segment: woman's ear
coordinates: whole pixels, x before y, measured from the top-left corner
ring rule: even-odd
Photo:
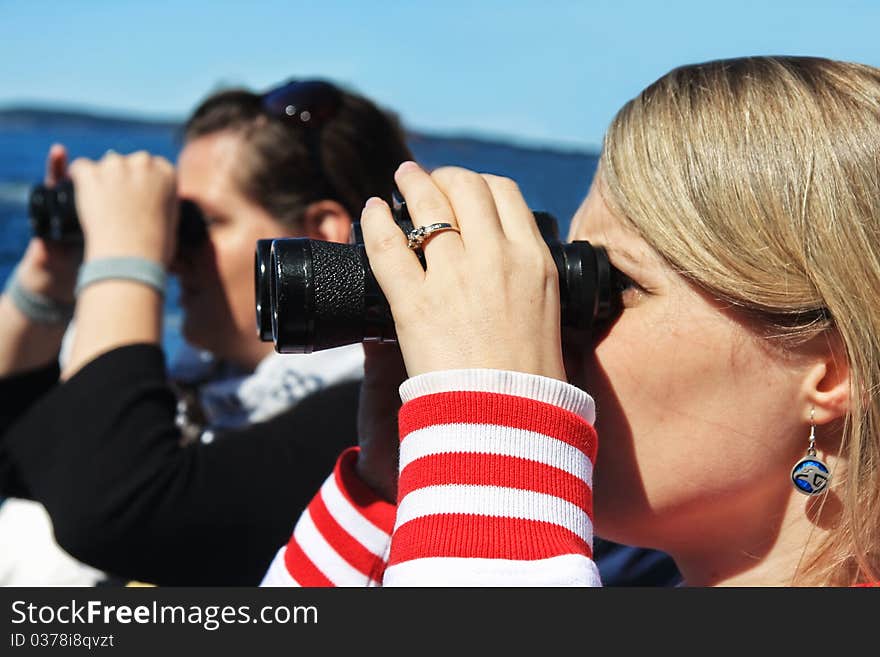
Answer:
[[[826,424],[842,417],[849,411],[851,390],[849,366],[844,346],[837,334],[832,331],[817,337],[814,362],[808,367],[804,383],[804,391],[807,402],[814,408],[814,422],[818,425]],[[809,420],[809,409],[807,409],[807,420]]]
[[[352,221],[351,217],[344,207],[336,201],[326,199],[311,203],[307,207],[304,214],[304,228],[306,237],[326,241],[344,243],[348,242],[352,227]]]

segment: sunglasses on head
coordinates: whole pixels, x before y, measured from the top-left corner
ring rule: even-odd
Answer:
[[[332,84],[322,80],[291,80],[266,92],[261,97],[262,110],[268,115],[304,132],[305,139],[313,165],[325,187],[322,193],[328,197],[341,202],[323,164],[320,145],[320,135],[322,127],[337,114],[343,103],[342,93]]]
[[[337,113],[342,104],[342,95],[338,89],[330,83],[320,80],[291,80],[280,86],[270,90],[261,96],[262,109],[269,115],[303,127],[318,129]]]

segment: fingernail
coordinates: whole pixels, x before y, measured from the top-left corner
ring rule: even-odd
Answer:
[[[373,196],[373,197],[368,198],[365,204],[365,209],[374,207],[385,203],[380,197]]]
[[[412,171],[420,169],[419,165],[413,161],[403,161],[398,168],[396,174],[406,173]]]

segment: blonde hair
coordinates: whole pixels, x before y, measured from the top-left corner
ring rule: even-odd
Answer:
[[[880,70],[864,65],[801,57],[756,57],[705,63],[676,69],[659,79],[621,109],[608,130],[600,163],[601,189],[611,209],[630,222],[669,263],[691,281],[734,306],[761,326],[764,336],[785,348],[824,334],[840,340],[848,358],[852,403],[843,428],[840,453],[845,472],[835,474],[833,489],[844,505],[838,526],[821,545],[810,546],[809,556],[794,582],[815,585],[843,585],[880,578],[880,398]]]

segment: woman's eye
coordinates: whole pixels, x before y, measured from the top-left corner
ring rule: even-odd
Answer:
[[[644,287],[622,272],[618,272],[615,285],[617,293],[622,299],[637,299],[642,297],[646,292]]]
[[[616,286],[618,293],[622,293],[630,289],[641,289],[639,285],[629,277],[622,273],[618,272],[618,274],[616,282]]]

